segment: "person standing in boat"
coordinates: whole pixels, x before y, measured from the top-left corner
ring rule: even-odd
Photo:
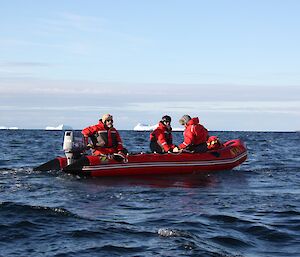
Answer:
[[[199,123],[199,119],[198,117],[192,118],[188,115],[184,115],[179,121],[181,125],[185,126],[184,135],[184,139],[183,143],[180,144],[179,147],[174,149],[174,152],[182,151],[183,150],[187,150],[196,153],[206,152],[207,150],[207,144],[206,142],[209,136],[208,131],[204,126]]]
[[[82,133],[85,139],[85,142],[87,145],[89,136],[93,144],[92,147],[93,155],[113,154],[114,153],[124,154],[125,152],[119,132],[113,127],[113,116],[109,114],[104,114],[100,120],[98,124],[87,127],[82,130]]]
[[[171,117],[167,115],[166,115],[164,116],[163,116],[158,126],[150,135],[150,148],[152,152],[160,153],[160,154],[164,153],[171,152],[175,146],[173,142],[172,136]]]

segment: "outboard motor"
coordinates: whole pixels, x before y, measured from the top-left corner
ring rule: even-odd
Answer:
[[[64,137],[63,148],[64,151],[67,159],[67,165],[69,165],[73,163],[73,150],[74,142],[73,131],[65,131]]]

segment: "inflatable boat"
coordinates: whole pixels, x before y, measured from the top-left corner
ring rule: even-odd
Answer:
[[[126,156],[121,156],[117,154],[113,155],[94,156],[82,154],[78,157],[74,158],[74,149],[71,132],[65,132],[64,148],[66,157],[58,157],[35,168],[33,170],[46,171],[55,170],[82,176],[103,177],[117,176],[150,175],[197,174],[204,172],[208,172],[230,170],[236,167],[242,163],[247,159],[247,150],[245,145],[240,139],[236,139],[225,142],[220,149],[208,151],[204,153],[188,153],[190,152],[160,154],[152,153],[144,153],[130,154]],[[68,134],[71,139],[68,142]]]

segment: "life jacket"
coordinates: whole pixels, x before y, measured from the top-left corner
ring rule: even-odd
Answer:
[[[159,122],[159,126],[150,134],[150,140],[151,142],[155,142],[166,152],[170,150],[170,148],[174,148],[172,134],[172,129],[173,128],[169,129],[161,122]]]
[[[116,148],[118,146],[117,133],[115,130],[110,129],[108,130],[101,130],[95,133],[96,142],[95,147],[109,148],[112,147]]]
[[[122,142],[120,136],[118,132],[114,127],[110,128],[105,127],[105,126],[101,120],[100,120],[98,124],[88,127],[82,130],[82,134],[86,136],[90,137],[93,142],[95,149],[108,148],[117,148],[115,149],[119,151],[124,149],[123,148]]]

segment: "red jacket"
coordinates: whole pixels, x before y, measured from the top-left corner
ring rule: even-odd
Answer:
[[[86,137],[91,137],[94,144],[95,149],[94,147],[93,153],[94,155],[107,154],[111,154],[123,150],[123,146],[121,138],[118,132],[114,127],[108,128],[103,124],[101,120],[100,120],[98,124],[91,126],[88,127],[82,130],[82,134]]]
[[[184,132],[184,141],[183,143],[179,145],[179,148],[183,149],[191,145],[198,145],[202,143],[206,143],[206,141],[208,137],[208,132],[206,128],[200,124],[199,125],[199,121],[198,117],[194,117],[196,118],[192,118],[187,124],[187,126]]]
[[[175,147],[172,142],[173,141],[171,132],[172,130],[171,128],[170,130],[161,122],[159,122],[159,126],[150,134],[150,141],[156,141],[161,147],[165,152],[167,152]]]

